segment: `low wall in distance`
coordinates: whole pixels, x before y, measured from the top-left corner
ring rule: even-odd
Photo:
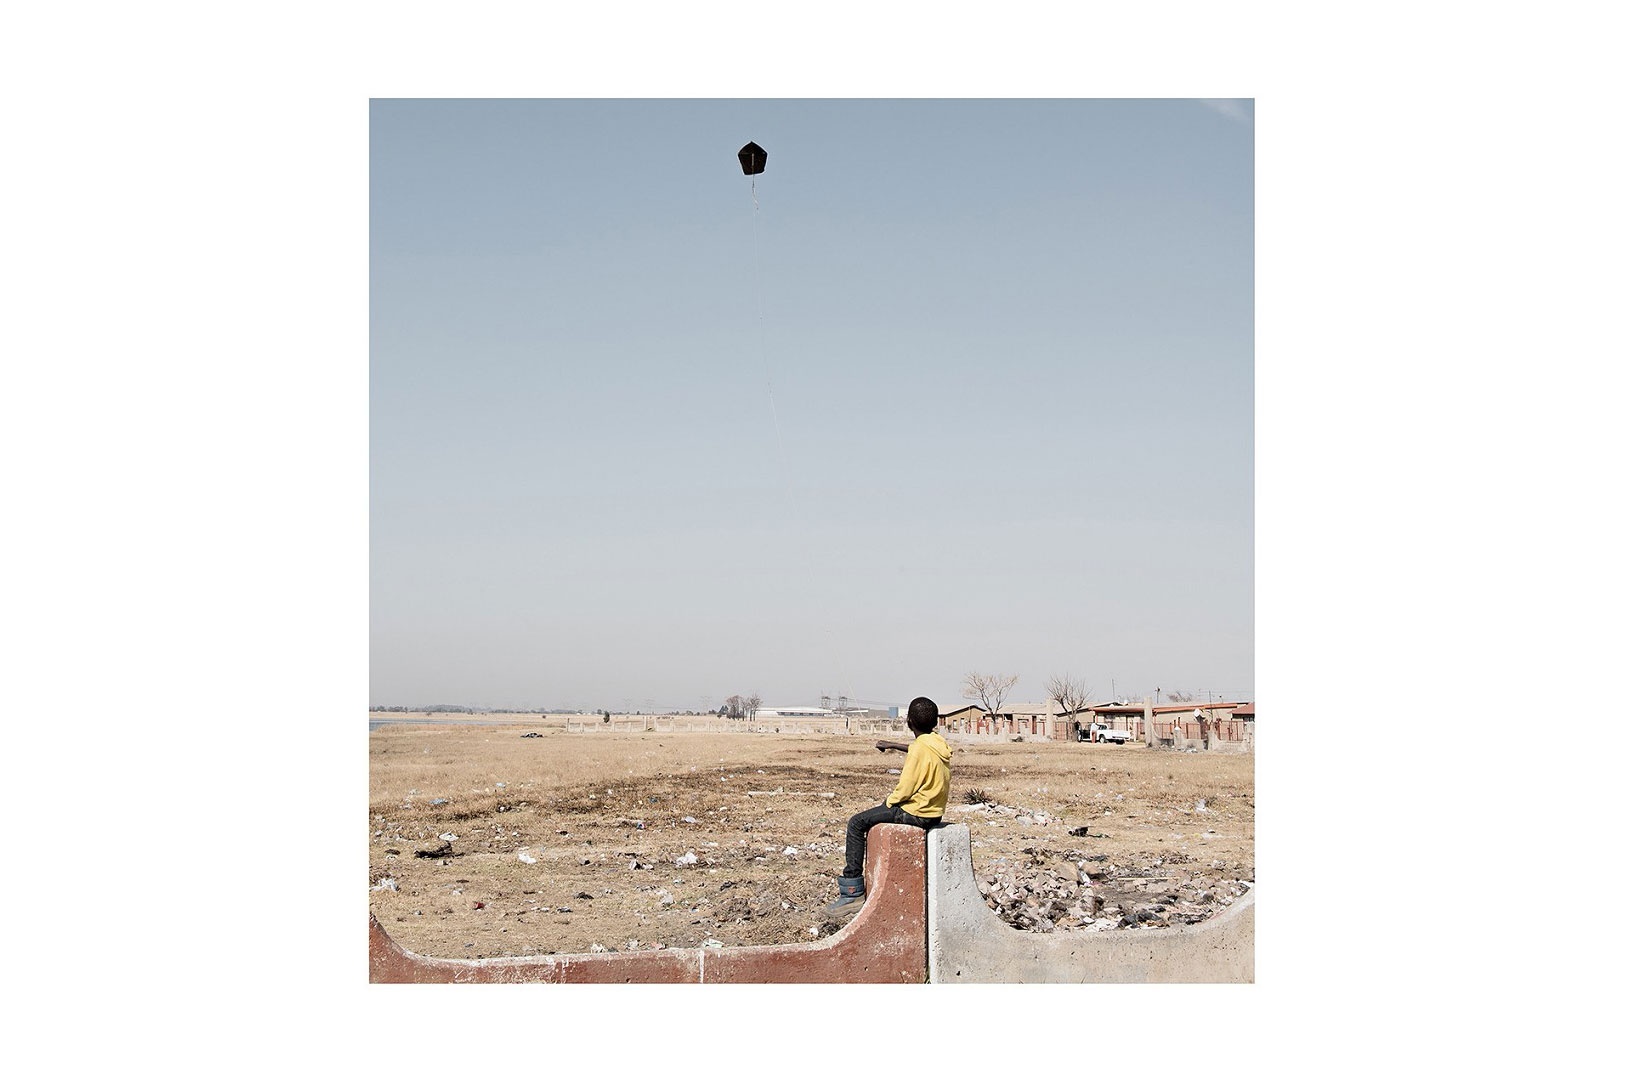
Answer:
[[[415,954],[399,946],[369,912],[369,970],[371,983],[920,983],[926,981],[926,918],[925,831],[901,825],[882,824],[872,828],[866,862],[868,901],[841,931],[826,940],[804,944],[575,954],[470,960],[439,959]]]
[[[1250,891],[1212,920],[1178,928],[1044,934],[1018,930],[999,920],[977,888],[971,863],[969,826],[949,824],[927,833],[928,867],[928,942],[929,980],[934,983],[1247,983],[1253,982],[1253,904],[1256,891]]]

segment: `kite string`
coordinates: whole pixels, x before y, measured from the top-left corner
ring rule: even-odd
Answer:
[[[753,245],[753,255],[758,313],[759,357],[766,381],[770,411],[773,421],[781,468],[794,534],[805,544],[805,533],[799,527],[797,500],[791,480],[787,456],[773,392],[772,373],[768,365],[765,337],[765,309],[763,279],[761,269],[759,226],[760,206],[756,188],[756,177],[752,175],[751,182]],[[840,675],[848,689],[848,696],[855,706],[855,691],[846,662],[845,654],[841,653],[839,657]],[[832,633],[836,629],[825,628]],[[810,557],[807,553],[803,559]]]
[[[756,181],[753,175],[751,182],[751,194],[753,205],[753,254],[758,314],[759,360],[764,373],[771,415],[773,421],[780,462],[781,472],[792,520],[795,520],[796,502],[788,467],[788,462],[774,396],[771,370],[768,365],[765,338],[765,308],[761,268],[759,229],[760,206],[756,191]]]

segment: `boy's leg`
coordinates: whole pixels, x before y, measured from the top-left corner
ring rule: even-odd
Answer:
[[[918,827],[928,827],[935,823],[914,816],[898,808],[888,808],[884,804],[856,814],[849,819],[847,827],[845,866],[838,880],[839,897],[824,909],[831,915],[854,912],[864,904],[866,889],[863,874],[866,851],[866,836],[871,827],[879,823],[900,823]]]
[[[884,804],[853,815],[848,821],[845,848],[845,865],[842,875],[847,878],[862,878],[866,853],[866,836],[871,827],[878,823],[903,822],[914,819],[900,809],[888,807]]]

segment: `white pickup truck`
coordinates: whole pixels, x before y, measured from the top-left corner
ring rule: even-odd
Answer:
[[[1112,728],[1108,722],[1096,721],[1089,727],[1088,738],[1093,743],[1109,742],[1121,745],[1134,739],[1134,735],[1130,731]]]

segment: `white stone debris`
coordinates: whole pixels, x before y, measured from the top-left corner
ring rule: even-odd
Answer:
[[[1079,852],[1069,851],[1063,854],[1033,855],[1033,863],[1019,864],[999,860],[977,876],[977,884],[987,903],[1003,921],[1019,929],[1043,933],[1058,932],[1091,933],[1121,928],[1182,926],[1210,918],[1250,887],[1250,881],[1222,880],[1196,868],[1175,877],[1161,873],[1162,859],[1155,859],[1139,870],[1092,863]]]

